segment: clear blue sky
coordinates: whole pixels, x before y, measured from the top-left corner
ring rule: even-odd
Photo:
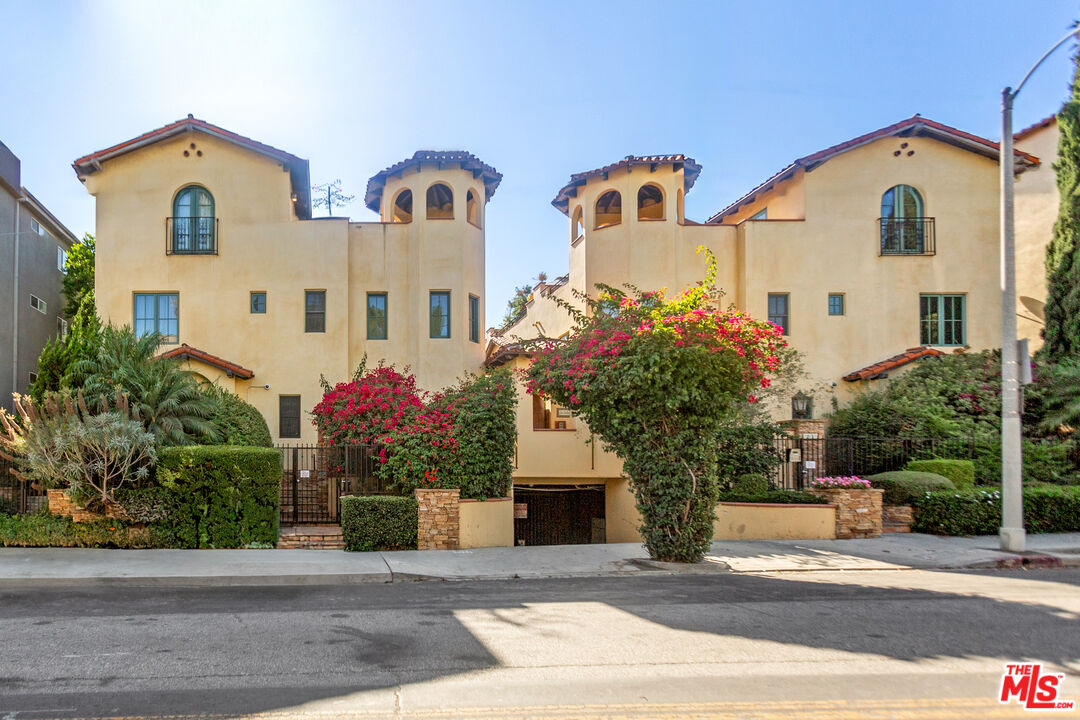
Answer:
[[[360,201],[369,176],[419,149],[468,149],[505,174],[487,214],[487,305],[489,325],[498,322],[512,289],[543,270],[558,276],[567,268],[567,219],[548,203],[571,173],[608,164],[628,154],[687,153],[705,168],[686,204],[687,216],[701,221],[795,158],[917,113],[997,140],[1001,87],[1015,83],[1046,48],[1068,30],[1080,7],[1068,1],[792,2],[524,2],[317,2],[80,2],[0,0],[0,139],[23,160],[23,183],[78,235],[94,228],[94,204],[70,169],[71,160],[190,114],[309,159],[314,183],[339,177],[358,198],[346,211],[356,220],[375,219]],[[1058,110],[1071,76],[1070,51],[1062,50],[1041,69],[1017,102],[1017,129]]]

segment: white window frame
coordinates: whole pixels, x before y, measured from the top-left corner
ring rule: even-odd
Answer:
[[[30,306],[34,309],[43,314],[47,314],[47,303],[37,296],[31,293],[30,298]]]
[[[67,271],[66,266],[66,261],[68,257],[68,253],[63,247],[58,245],[57,248],[57,269],[66,275]]]
[[[30,221],[30,225],[31,231],[36,233],[41,236],[45,236],[45,232],[43,227],[37,219],[31,217]]]

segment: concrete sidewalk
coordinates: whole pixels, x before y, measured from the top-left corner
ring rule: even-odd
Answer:
[[[0,588],[20,586],[104,584],[216,586],[381,583],[409,580],[455,580],[605,576],[637,574],[788,572],[792,571],[881,570],[1080,566],[1080,533],[1028,536],[1028,553],[1020,555],[998,551],[998,537],[951,538],[914,534],[896,534],[860,540],[717,541],[702,564],[686,565],[649,561],[642,545],[627,544],[520,547],[449,551],[348,553],[341,551],[289,550],[111,550],[0,548]]]

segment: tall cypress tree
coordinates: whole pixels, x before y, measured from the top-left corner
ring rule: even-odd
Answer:
[[[1060,132],[1057,161],[1054,165],[1060,197],[1059,215],[1054,227],[1053,236],[1047,248],[1046,263],[1048,294],[1045,309],[1045,323],[1043,331],[1045,353],[1053,360],[1080,359],[1080,54],[1073,59],[1076,67],[1069,99],[1057,116],[1058,127]]]

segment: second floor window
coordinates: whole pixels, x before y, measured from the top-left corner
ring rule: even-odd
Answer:
[[[310,333],[324,333],[326,326],[326,291],[322,290],[314,291],[310,290],[305,292],[305,332]]]
[[[198,186],[189,186],[180,191],[175,198],[171,223],[171,252],[177,254],[214,254],[216,250],[214,200],[207,190]]]
[[[68,254],[62,247],[58,246],[57,249],[57,269],[66,274],[67,270],[66,265]]]
[[[134,329],[136,336],[141,337],[157,332],[161,337],[163,343],[173,344],[178,342],[178,310],[179,302],[177,293],[136,293],[134,297]]]
[[[267,311],[267,297],[266,292],[262,292],[252,291],[250,294],[250,313],[255,314],[265,314]]]
[[[768,294],[768,321],[781,327],[783,335],[789,335],[789,294],[785,293]]]
[[[388,338],[387,293],[367,293],[367,340],[384,340]]]
[[[430,296],[430,338],[450,338],[450,291],[431,291]]]
[[[882,255],[917,255],[933,253],[933,219],[925,217],[923,198],[915,188],[907,185],[896,185],[882,195],[880,223],[880,251]]]
[[[470,327],[469,331],[470,335],[469,340],[475,343],[479,343],[480,339],[479,301],[478,296],[469,295],[469,319]]]

